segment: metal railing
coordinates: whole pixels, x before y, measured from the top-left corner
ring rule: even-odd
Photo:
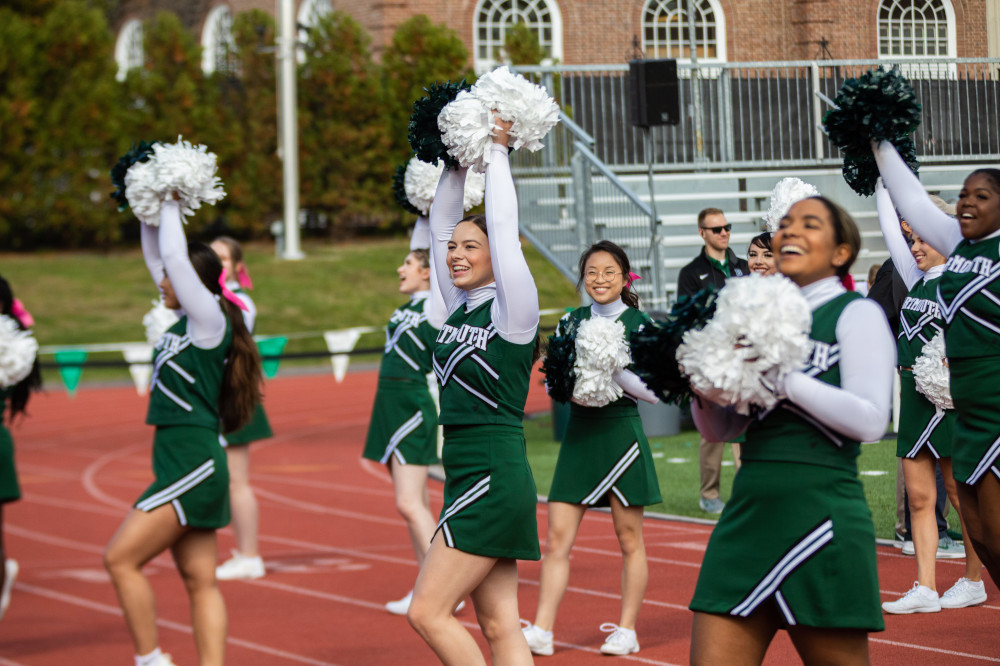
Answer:
[[[910,80],[923,106],[923,120],[914,137],[921,160],[932,162],[988,161],[1000,159],[1000,130],[996,121],[1000,110],[1000,59],[951,59],[861,60],[713,63],[696,65],[678,63],[681,124],[651,128],[651,150],[642,131],[629,122],[627,65],[517,66],[518,71],[540,82],[556,96],[566,114],[580,129],[594,138],[593,153],[617,171],[643,168],[651,162],[659,169],[692,170],[752,168],[777,168],[839,164],[838,150],[825,137],[819,125],[827,107],[816,93],[834,98],[844,81],[876,66],[900,66]],[[544,155],[547,162],[525,163],[524,168],[548,167],[567,174],[573,152],[558,135]],[[701,118],[702,140],[695,139],[694,117]],[[694,107],[693,85],[700,90],[700,107]]]

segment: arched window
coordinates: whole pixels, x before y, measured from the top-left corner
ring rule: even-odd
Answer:
[[[234,73],[238,67],[235,58],[236,49],[232,31],[232,14],[226,6],[216,6],[209,14],[205,22],[202,35],[202,70],[207,74],[217,71],[224,73]]]
[[[117,79],[123,82],[129,70],[142,67],[144,63],[143,40],[143,31],[141,21],[134,19],[125,23],[119,32],[115,47],[115,58],[118,65]]]
[[[642,27],[642,48],[647,58],[672,58],[683,61],[691,61],[691,38],[687,10],[689,4],[694,6],[694,32],[695,52],[699,61],[722,62],[726,60],[725,17],[716,0],[648,0],[643,10]]]
[[[954,57],[956,53],[955,20],[952,5],[948,0],[881,0],[878,11],[879,55],[883,58],[908,57]]]
[[[485,72],[503,60],[503,49],[507,29],[521,22],[537,33],[539,43],[550,58],[562,59],[562,23],[557,3],[546,0],[479,0],[475,13],[473,36],[474,54],[474,65],[477,72]]]

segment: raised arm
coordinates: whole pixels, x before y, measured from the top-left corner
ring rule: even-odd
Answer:
[[[837,323],[836,336],[840,351],[839,359],[841,380],[841,387],[833,386],[800,372],[792,373],[785,381],[785,391],[789,400],[835,431],[862,441],[873,441],[881,438],[888,424],[896,349],[884,315],[877,303],[868,299],[857,299],[846,306]]]
[[[909,290],[923,277],[923,272],[918,268],[903,234],[891,197],[879,178],[876,185],[875,195],[879,222],[884,239],[895,267]]]
[[[507,341],[517,344],[526,344],[535,339],[539,318],[539,309],[537,289],[521,248],[518,230],[518,214],[516,193],[510,169],[508,150],[504,144],[494,143],[491,147],[491,160],[487,167],[485,197],[486,219],[493,272],[497,288],[497,295],[492,307],[493,322],[500,336]]]
[[[950,255],[962,239],[960,228],[956,220],[937,208],[929,198],[925,190],[916,176],[905,163],[894,146],[889,141],[883,141],[872,147],[883,182],[893,201],[899,209],[902,216],[925,241],[946,257]]]
[[[197,274],[190,260],[178,202],[169,200],[162,203],[158,239],[165,269],[177,298],[188,317],[188,333],[194,345],[200,348],[209,349],[218,345],[224,337],[226,328],[226,317],[214,294],[207,289]]]
[[[160,252],[158,235],[159,233],[159,228],[146,224],[141,224],[141,243],[143,255],[147,268],[157,288],[165,275],[165,271],[163,261]]]
[[[431,299],[437,298],[445,309],[444,319],[465,303],[464,292],[453,285],[447,263],[447,247],[455,227],[461,221],[464,211],[464,191],[467,168],[449,169],[445,168],[439,181],[429,219],[430,232],[431,278]]]
[[[410,250],[427,249],[431,247],[430,236],[430,230],[429,221],[426,216],[421,215],[416,221],[411,234],[410,243]]]

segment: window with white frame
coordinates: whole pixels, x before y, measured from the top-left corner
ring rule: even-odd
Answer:
[[[125,23],[119,32],[115,47],[115,59],[118,65],[118,71],[115,77],[120,81],[124,81],[129,70],[142,67],[144,63],[143,40],[143,30],[141,21],[134,19]]]
[[[233,20],[232,15],[228,8],[224,6],[216,6],[209,14],[205,22],[202,35],[202,69],[207,74],[214,72],[233,73],[237,70],[237,64],[235,60],[236,49],[232,31]]]
[[[536,33],[541,47],[549,57],[562,60],[562,24],[557,2],[545,0],[479,0],[475,13],[473,31],[474,53],[474,65],[477,72],[485,72],[503,61],[506,31],[520,22]]]
[[[949,0],[881,0],[878,10],[878,46],[880,58],[906,57],[913,58],[953,57],[956,53],[955,42],[955,22],[953,9]]]
[[[298,26],[298,41],[302,44],[308,44],[310,40],[310,29],[317,25],[321,18],[333,12],[333,8],[331,0],[304,0],[301,4],[296,18]],[[303,48],[297,48],[297,59],[300,64],[304,63],[305,59],[305,54]]]
[[[725,20],[721,7],[716,0],[648,0],[644,6],[642,20],[642,47],[646,57],[658,59],[669,58],[690,62],[692,39],[688,17],[688,7],[693,5],[694,29],[694,49],[699,61],[722,62],[726,60]]]

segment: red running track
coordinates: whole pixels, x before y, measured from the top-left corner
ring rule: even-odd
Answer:
[[[229,614],[228,663],[244,665],[327,664],[372,666],[437,663],[433,655],[402,618],[387,614],[382,603],[405,595],[417,573],[405,526],[395,512],[390,480],[384,468],[360,459],[376,382],[375,372],[357,372],[338,385],[330,375],[273,379],[268,385],[266,403],[277,437],[253,446],[251,474],[261,507],[261,546],[269,574],[259,581],[221,583]],[[143,424],[146,402],[130,388],[84,389],[72,400],[56,389],[32,399],[31,416],[13,428],[24,498],[4,509],[6,551],[22,565],[10,609],[0,624],[0,666],[131,664],[132,650],[110,583],[101,564],[102,550],[132,503],[150,481],[151,428]],[[650,518],[644,524],[651,578],[637,629],[642,651],[630,657],[602,657],[600,623],[617,620],[620,556],[608,514],[589,512],[573,553],[571,581],[556,626],[556,655],[536,660],[547,666],[606,663],[687,664],[691,617],[687,609],[711,526]],[[1000,664],[1000,592],[988,582],[989,601],[983,606],[929,615],[887,617],[887,631],[871,636],[871,655],[874,664]],[[168,556],[161,556],[146,568],[157,595],[161,645],[182,666],[196,663],[185,593]],[[894,598],[908,589],[915,575],[915,561],[886,546],[878,551],[883,598]],[[521,616],[534,617],[540,564],[521,562]],[[767,664],[799,663],[783,632],[768,651]],[[942,586],[949,585],[963,572],[961,561],[941,561],[937,567]],[[528,411],[546,411],[549,402],[534,381]],[[458,616],[484,646],[471,608]],[[227,553],[233,542],[229,529],[220,531],[220,553]],[[431,485],[435,512],[441,507],[441,484]],[[544,539],[547,508],[539,506],[539,526]]]

